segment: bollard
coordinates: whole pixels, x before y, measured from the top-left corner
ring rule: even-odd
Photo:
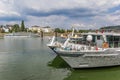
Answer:
[[[42,30],[40,34],[41,38],[43,38],[43,32]]]

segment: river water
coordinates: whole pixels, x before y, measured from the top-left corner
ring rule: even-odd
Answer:
[[[48,43],[48,38],[41,39],[39,38],[6,38],[4,39],[0,39],[0,80],[120,80],[120,66],[116,67],[101,68],[89,69],[82,69],[76,70],[70,69],[70,67],[58,56],[56,56],[56,54],[46,46],[47,41]]]

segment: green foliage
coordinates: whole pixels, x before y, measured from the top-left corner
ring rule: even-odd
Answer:
[[[56,28],[55,27],[55,32],[61,33],[65,33],[65,30],[64,29]]]
[[[67,29],[67,32],[72,32],[72,30]]]
[[[65,33],[65,30],[63,29],[61,29],[60,33]]]
[[[25,29],[24,20],[22,20],[21,25],[21,30],[22,32],[26,30]]]
[[[9,32],[19,32],[20,30],[20,28],[18,24],[14,24],[16,25],[13,25],[12,31]]]
[[[9,32],[12,33],[12,30],[9,29]]]
[[[26,33],[28,29],[26,28],[24,30]]]
[[[55,28],[55,32],[56,32],[60,33],[60,29],[59,28]]]
[[[37,33],[37,30],[34,30],[33,33]]]
[[[28,32],[33,32],[30,30],[28,30]]]
[[[2,28],[1,31],[1,33],[4,33],[5,32]]]
[[[74,32],[77,33],[77,30],[75,28]]]

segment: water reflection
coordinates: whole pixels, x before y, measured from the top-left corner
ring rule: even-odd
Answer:
[[[63,80],[63,79],[67,74],[68,73],[66,69],[54,69],[48,66],[47,65],[48,62],[56,56],[52,54],[49,54],[52,52],[46,45],[47,40],[45,39],[41,40],[40,38],[9,38],[5,39],[7,38],[0,40],[0,72],[0,80]]]
[[[25,51],[26,45],[26,41],[23,37],[23,39],[17,38],[5,38],[5,44],[6,50],[9,52],[13,52],[11,53],[15,52],[19,52],[24,53]]]
[[[62,59],[61,58],[61,57],[57,55],[53,60],[48,63],[48,66],[50,66],[54,68],[70,68],[70,66]]]
[[[70,75],[63,80],[119,80],[120,78],[120,67],[110,67],[108,68],[97,68],[89,69],[85,69],[79,70],[81,69],[77,70],[72,70]]]
[[[56,56],[51,62],[50,61],[48,65],[55,68],[59,69],[62,68],[66,69],[66,67],[68,71],[69,69],[68,75],[67,73],[68,76],[63,79],[66,80],[119,80],[120,78],[120,66],[112,67],[100,68],[96,68],[82,69],[71,69],[67,63],[66,63],[58,56]]]
[[[89,69],[77,69],[79,70],[71,69],[68,65],[68,64],[63,61],[60,57],[55,55],[53,51],[49,49],[46,45],[47,41],[47,39],[40,40],[42,39],[38,38],[31,38],[27,39],[5,39],[0,40],[0,80],[64,80],[62,79],[67,80],[120,80],[120,66],[116,67],[103,68]]]

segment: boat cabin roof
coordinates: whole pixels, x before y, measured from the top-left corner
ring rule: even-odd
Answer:
[[[97,32],[91,32],[87,33],[81,33],[81,35],[105,35],[116,36],[120,36],[120,33],[108,32],[100,33],[102,32],[95,33]]]

